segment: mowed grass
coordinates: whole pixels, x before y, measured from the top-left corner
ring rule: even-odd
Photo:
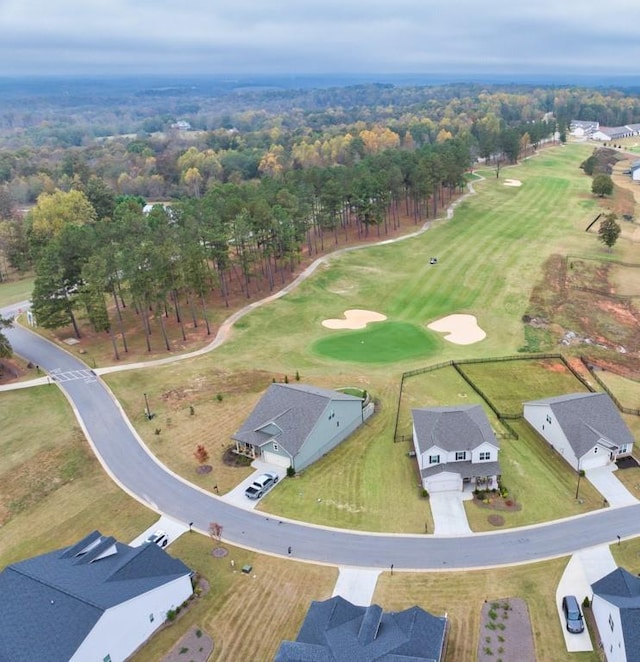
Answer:
[[[124,541],[131,540],[152,523],[156,516],[124,493],[103,471],[77,426],[68,402],[55,386],[44,386],[0,393],[0,419],[3,425],[0,440],[0,523],[0,566],[73,543],[97,528]]]
[[[370,325],[364,330],[335,333],[319,340],[313,345],[312,350],[320,355],[343,361],[351,361],[363,363],[389,363],[412,359],[423,359],[434,354],[438,344],[433,334],[413,324],[402,322],[380,322]]]
[[[13,275],[11,280],[0,282],[0,307],[2,307],[21,301],[30,299],[33,288],[34,278],[27,275],[21,276]]]
[[[465,364],[459,366],[461,371],[484,393],[502,415],[523,415],[523,402],[571,393],[588,392],[588,390],[561,361],[554,359],[535,359]]]
[[[484,645],[486,633],[481,631],[481,611],[485,601],[491,602],[518,596],[526,602],[531,620],[537,662],[556,662],[569,659],[579,662],[598,662],[598,652],[567,654],[562,632],[562,624],[556,610],[555,591],[569,559],[562,558],[531,565],[458,572],[424,573],[384,573],[379,577],[373,600],[388,610],[400,611],[416,604],[435,615],[448,615],[450,627],[446,659],[452,662],[476,660],[479,642]],[[508,636],[509,621],[505,621],[505,636]],[[499,652],[494,648],[495,660],[499,659]]]
[[[161,631],[145,646],[131,658],[131,662],[144,662],[162,659],[186,631],[195,626],[208,633],[214,639],[214,649],[210,662],[273,660],[282,639],[295,640],[311,601],[329,599],[338,576],[336,568],[306,564],[262,555],[226,545],[228,556],[221,558],[212,557],[212,541],[201,535],[187,533],[170,546],[169,550],[204,577],[211,589],[195,600],[195,604],[174,623]],[[239,569],[246,564],[252,565],[251,575],[243,574]],[[188,652],[181,656],[188,662],[190,658]]]

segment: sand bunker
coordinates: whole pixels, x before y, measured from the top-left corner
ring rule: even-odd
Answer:
[[[523,184],[520,180],[512,179],[507,179],[505,180],[504,181],[504,185],[507,186],[515,187],[519,187]]]
[[[331,329],[362,329],[366,327],[368,323],[372,322],[383,321],[387,319],[385,315],[371,311],[365,310],[353,309],[351,310],[346,310],[344,314],[345,319],[327,319],[322,321],[322,325]]]
[[[452,314],[436,321],[428,325],[428,328],[435,331],[446,333],[444,337],[446,341],[461,345],[469,345],[481,341],[486,337],[486,333],[478,326],[476,316],[468,314]]]

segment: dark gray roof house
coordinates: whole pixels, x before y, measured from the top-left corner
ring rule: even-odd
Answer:
[[[440,662],[444,659],[447,631],[447,618],[434,616],[416,606],[401,612],[385,612],[377,604],[366,607],[356,606],[338,595],[325,601],[312,603],[295,642],[283,641],[273,662]]]
[[[524,403],[524,417],[576,470],[584,470],[608,464],[618,458],[631,454],[634,438],[613,401],[606,393],[594,393],[585,392],[558,396]]]
[[[298,472],[331,450],[355,430],[373,411],[373,406],[363,408],[363,398],[336,391],[303,384],[271,384],[241,427],[232,437],[236,443],[236,452],[255,458],[259,457],[266,462],[285,467],[291,466]]]
[[[618,568],[599,580],[592,585],[593,596],[592,607],[604,651],[608,660],[614,660],[624,662],[640,662],[640,578],[630,573],[623,568]]]
[[[0,574],[0,660],[4,662],[31,662],[38,660],[65,662],[80,660],[123,660],[141,645],[164,621],[168,610],[182,604],[191,594],[191,570],[181,561],[170,556],[156,545],[147,544],[134,548],[94,531],[74,545],[9,565]]]
[[[498,460],[499,444],[483,409],[480,405],[464,405],[458,406],[412,409],[414,447],[424,488],[431,493],[446,491],[461,491],[466,483],[470,487],[493,489],[497,488],[497,479],[501,472]]]

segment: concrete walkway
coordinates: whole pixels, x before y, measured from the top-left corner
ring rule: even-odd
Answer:
[[[360,606],[367,606],[371,605],[377,582],[377,580],[382,570],[340,567],[338,579],[333,592],[332,597],[339,595],[354,604]]]
[[[456,492],[455,491],[430,494],[429,501],[435,526],[434,535],[452,536],[453,535],[468,535],[472,533],[468,523],[464,506],[463,501],[472,499],[473,495],[470,493]]]
[[[608,545],[600,545],[579,551],[573,554],[566,567],[556,591],[556,604],[559,621],[564,635],[567,652],[593,651],[591,640],[585,624],[585,631],[580,634],[572,634],[567,631],[561,604],[564,595],[575,595],[581,606],[585,597],[592,598],[591,584],[598,580],[615,569],[616,565]]]
[[[585,470],[585,476],[602,495],[608,502],[610,507],[619,507],[637,504],[638,501],[626,488],[618,479],[615,473],[617,469],[614,464],[613,466],[602,467]]]

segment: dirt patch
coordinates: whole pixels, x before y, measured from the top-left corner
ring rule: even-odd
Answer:
[[[512,597],[504,599],[485,602],[482,609],[477,658],[477,662],[535,662],[535,651],[531,623],[527,606],[524,600]]]
[[[161,662],[206,662],[213,651],[214,644],[213,640],[208,634],[198,627],[194,626],[184,635],[174,647],[170,653],[163,657]]]

